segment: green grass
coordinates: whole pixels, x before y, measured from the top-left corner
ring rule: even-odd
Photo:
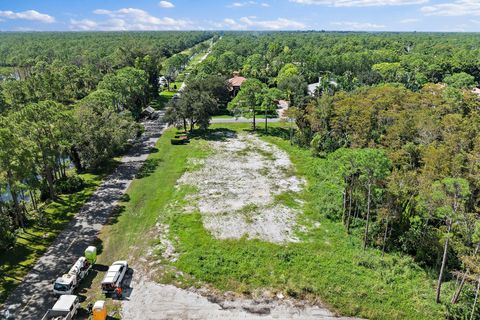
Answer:
[[[208,156],[209,151],[207,142],[201,139],[193,139],[189,145],[174,146],[169,143],[177,130],[169,130],[157,143],[159,152],[151,155],[149,159],[159,164],[150,175],[134,181],[128,191],[129,201],[122,203],[122,213],[115,224],[105,227],[101,236],[104,248],[99,258],[100,263],[108,264],[114,260],[130,258],[136,260],[144,255],[147,249],[156,243],[155,236],[151,232],[158,220],[169,222],[171,226],[171,236],[181,254],[179,260],[172,265],[187,274],[180,280],[168,274],[158,278],[183,286],[198,285],[209,283],[220,289],[248,293],[264,288],[296,298],[302,298],[314,301],[319,298],[331,308],[343,315],[354,315],[372,319],[444,319],[444,307],[434,303],[435,280],[413,262],[411,258],[393,254],[382,256],[380,251],[375,249],[361,250],[361,242],[357,236],[347,236],[341,224],[320,217],[319,213],[313,211],[311,203],[314,196],[308,188],[299,196],[304,202],[304,214],[299,218],[311,227],[311,231],[298,235],[304,241],[283,246],[256,240],[217,240],[203,227],[200,213],[184,214],[181,209],[186,194],[196,191],[191,188],[175,188],[176,181],[190,167],[188,159]],[[312,184],[309,173],[314,159],[308,150],[299,149],[280,137],[264,136],[262,138],[277,145],[289,153],[299,175],[303,176]],[[295,195],[286,193],[277,196],[277,201],[289,206],[298,206]],[[225,127],[238,131],[248,129],[250,124],[219,125],[213,128]],[[272,124],[271,133],[283,133],[278,128],[283,124]],[[445,300],[451,291],[451,283],[446,283],[444,290]],[[309,217],[315,217],[317,224],[313,227]],[[99,292],[95,289],[90,295],[98,298]],[[249,215],[251,210],[247,205],[244,213]]]
[[[231,115],[215,115],[217,116],[213,116],[212,119],[232,119],[235,117]]]
[[[56,237],[65,227],[73,217],[90,197],[101,183],[105,174],[83,174],[79,175],[84,179],[86,186],[84,189],[76,193],[68,195],[60,195],[57,200],[48,204],[44,208],[48,221],[41,226],[36,225],[23,229],[18,235],[15,246],[11,250],[7,250],[0,253],[0,273],[5,276],[0,277],[0,303],[3,303],[8,296],[22,280],[33,266],[39,257],[41,257]]]
[[[231,119],[236,118],[232,115],[215,115],[217,116],[213,116],[212,119]],[[248,119],[252,119],[253,117],[254,116],[250,113],[246,113],[241,116]],[[257,114],[256,117],[257,120],[263,120],[265,119],[265,115],[263,114]],[[269,119],[274,118],[278,118],[278,115],[274,114],[272,115],[267,115],[268,120]]]
[[[141,179],[135,179],[128,190],[128,201],[120,202],[121,212],[115,224],[104,227],[100,238],[104,241],[103,245],[104,249],[99,258],[99,262],[108,264],[115,260],[126,258],[132,253],[135,258],[142,254],[141,250],[134,252],[130,251],[131,246],[140,246],[145,243],[145,235],[154,226],[162,212],[169,203],[175,192],[175,183],[190,166],[188,158],[198,158],[206,155],[208,151],[206,142],[195,140],[191,144],[196,146],[192,149],[189,145],[171,145],[170,141],[178,131],[174,129],[170,129],[165,132],[156,145],[158,152],[151,154],[148,161],[156,164],[155,170],[147,175],[143,175]]]

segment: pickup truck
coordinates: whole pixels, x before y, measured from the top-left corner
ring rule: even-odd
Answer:
[[[56,279],[53,285],[53,293],[56,295],[68,295],[72,294],[82,279],[86,277],[92,268],[92,264],[84,257],[80,257],[67,273]]]
[[[74,295],[61,295],[53,307],[47,311],[47,313],[43,316],[41,320],[70,320],[74,317],[78,310],[80,306],[78,297]]]

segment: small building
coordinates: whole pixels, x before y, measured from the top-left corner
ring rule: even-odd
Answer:
[[[143,110],[141,116],[148,119],[154,119],[156,114],[156,113],[155,109],[150,106],[149,106]]]
[[[233,74],[233,78],[229,79],[228,81],[228,85],[231,96],[234,97],[237,95],[240,89],[242,84],[246,79],[247,78],[242,77],[238,71],[235,71]]]
[[[278,100],[277,105],[277,111],[278,117],[282,119],[286,119],[287,117],[286,113],[289,108],[289,102],[285,100]]]
[[[318,82],[314,83],[308,85],[308,94],[311,96],[313,96],[317,95],[317,91],[318,89],[321,85],[322,80],[321,77],[320,77]],[[329,83],[329,90],[333,90],[338,87],[338,83],[332,80],[330,80]]]

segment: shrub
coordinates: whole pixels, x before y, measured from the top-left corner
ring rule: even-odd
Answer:
[[[83,189],[85,185],[84,180],[80,177],[76,175],[64,177],[55,182],[55,186],[58,193],[67,194],[69,194],[74,193]]]
[[[0,214],[0,250],[5,250],[12,246],[15,242],[16,236],[14,231],[12,231],[13,229],[13,225],[11,220],[9,216],[4,214]]]
[[[177,146],[178,145],[180,145],[185,144],[185,140],[183,139],[170,139],[170,143]]]

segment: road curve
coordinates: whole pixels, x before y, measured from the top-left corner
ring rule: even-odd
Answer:
[[[7,299],[4,305],[4,309],[0,313],[0,319],[37,320],[54,304],[55,298],[52,293],[52,281],[66,272],[79,256],[83,255],[85,248],[96,240],[98,233],[107,222],[110,215],[115,206],[124,194],[166,127],[162,120],[163,113],[157,120],[144,122],[145,132],[134,144],[127,154],[123,157],[115,172],[108,176],[80,211],[54,241],[44,255],[40,258],[32,269]]]

